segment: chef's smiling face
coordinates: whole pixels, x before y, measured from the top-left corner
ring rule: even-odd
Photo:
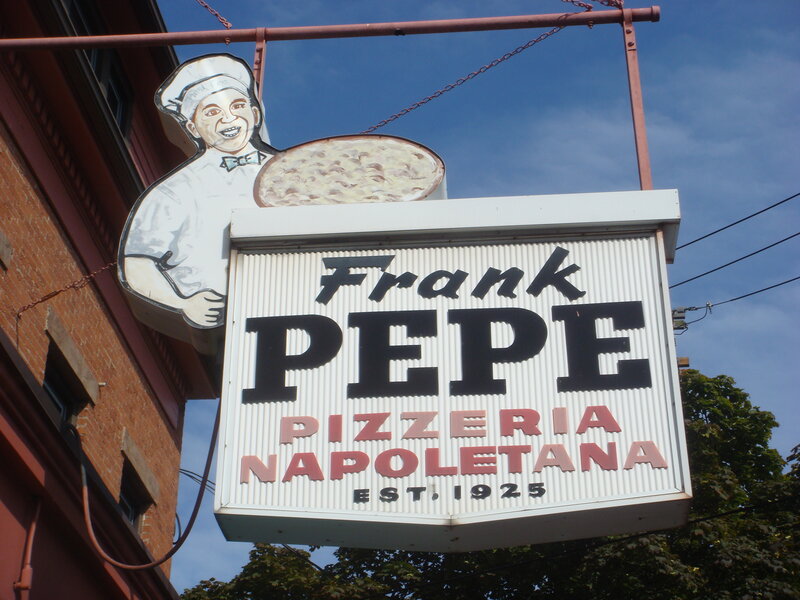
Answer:
[[[236,90],[228,88],[206,96],[197,106],[193,119],[187,122],[186,127],[192,135],[202,138],[206,145],[226,153],[236,153],[245,148],[249,142],[260,117],[259,109],[252,105],[249,98]]]

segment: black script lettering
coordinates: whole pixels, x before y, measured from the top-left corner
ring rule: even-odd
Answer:
[[[587,293],[578,289],[573,284],[566,280],[566,277],[579,270],[579,266],[575,264],[570,265],[559,271],[556,271],[570,252],[566,249],[557,246],[542,268],[538,273],[526,291],[536,297],[548,286],[551,285],[567,298],[574,301]]]
[[[334,269],[333,274],[323,275],[320,278],[321,289],[315,300],[323,304],[328,303],[339,288],[344,285],[360,285],[365,278],[365,274],[354,274],[349,271],[353,268],[379,268],[383,272],[394,259],[394,255],[382,255],[378,256],[344,257],[330,257],[322,259],[324,266],[329,269]]]
[[[492,287],[502,281],[497,293],[500,296],[511,298],[515,298],[516,294],[514,290],[521,280],[524,274],[522,270],[516,267],[510,268],[503,272],[490,266],[485,273],[472,292],[471,295],[482,300]]]
[[[418,289],[418,293],[421,297],[429,299],[439,296],[443,296],[454,299],[458,298],[458,290],[468,276],[467,272],[460,270],[453,272],[442,270],[437,270],[424,278],[420,283]],[[440,280],[446,280],[446,283],[437,289],[434,287]]]
[[[373,301],[379,302],[384,298],[386,294],[392,287],[405,288],[411,287],[418,277],[415,273],[405,272],[398,277],[385,271],[381,276],[368,298]]]

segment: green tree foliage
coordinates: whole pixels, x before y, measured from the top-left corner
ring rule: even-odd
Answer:
[[[307,560],[308,553],[256,543],[244,570],[229,582],[203,581],[183,595],[184,600],[366,599],[370,598],[483,600],[540,599],[662,599],[769,600],[800,599],[800,556],[798,516],[800,509],[800,445],[789,458],[792,468],[784,474],[784,460],[768,445],[773,427],[778,426],[771,413],[759,410],[729,376],[706,377],[695,370],[682,371],[681,383],[694,496],[688,526],[663,532],[458,554],[338,549],[336,562],[319,570]]]

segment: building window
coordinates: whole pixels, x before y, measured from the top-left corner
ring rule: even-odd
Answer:
[[[119,499],[119,505],[125,518],[137,531],[141,530],[144,516],[147,510],[153,503],[144,485],[133,467],[128,460],[124,460]]]
[[[96,78],[110,110],[122,134],[126,134],[129,126],[133,98],[130,85],[124,74],[119,56],[114,50],[108,49],[92,48],[84,51],[90,66]],[[95,9],[87,0],[63,0],[69,18],[77,35],[105,35],[107,31]]]
[[[56,344],[51,340],[48,349],[44,377],[43,386],[49,397],[55,410],[59,425],[70,423],[74,424],[79,413],[91,400],[83,385]]]

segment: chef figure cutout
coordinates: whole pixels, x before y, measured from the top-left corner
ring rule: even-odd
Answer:
[[[261,206],[411,200],[444,196],[444,164],[431,150],[407,140],[386,136],[346,136],[310,142],[279,153],[267,143],[261,104],[256,94],[253,75],[247,63],[228,54],[202,56],[180,65],[155,94],[157,108],[176,119],[198,149],[196,155],[147,189],[133,206],[121,238],[118,261],[118,277],[131,302],[137,318],[165,334],[190,342],[201,352],[214,354],[221,343],[227,290],[230,221],[232,209]],[[286,172],[297,173],[298,163],[314,169],[292,185],[281,184]]]

